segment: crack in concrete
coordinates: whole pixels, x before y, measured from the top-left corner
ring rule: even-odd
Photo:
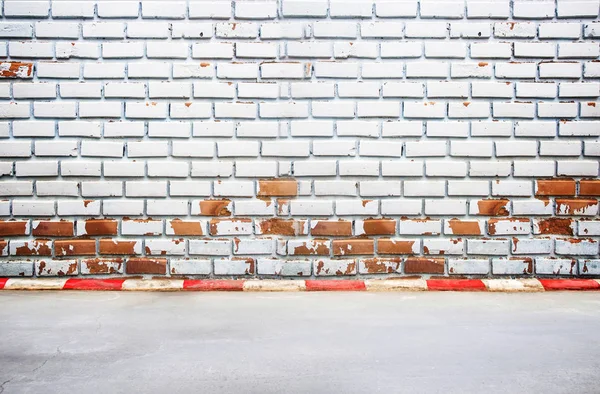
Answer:
[[[57,346],[56,351],[53,355],[42,362],[42,364],[35,368],[31,371],[32,373],[37,371],[45,366],[47,362],[53,359],[62,353],[60,349],[60,346]],[[2,393],[1,391],[0,394]]]
[[[13,380],[13,378],[10,379],[5,381],[0,384],[0,394],[2,394],[3,393],[5,389],[5,385]]]

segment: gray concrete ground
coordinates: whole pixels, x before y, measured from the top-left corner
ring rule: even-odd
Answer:
[[[295,293],[289,294],[173,293],[0,292],[0,393],[375,393],[600,393],[600,293],[491,294],[487,293]]]

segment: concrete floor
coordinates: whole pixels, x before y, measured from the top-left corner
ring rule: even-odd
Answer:
[[[491,293],[292,293],[288,294],[176,293],[5,292],[0,293],[0,393],[283,393],[600,393],[600,293],[495,294]]]

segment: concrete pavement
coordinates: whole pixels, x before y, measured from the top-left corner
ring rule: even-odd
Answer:
[[[5,292],[0,293],[0,393],[288,393],[599,393],[598,374],[600,366],[600,293],[573,293],[502,294],[492,293],[191,293],[53,292]]]

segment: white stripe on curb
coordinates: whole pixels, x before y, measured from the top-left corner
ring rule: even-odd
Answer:
[[[123,282],[122,290],[129,291],[178,291],[183,289],[184,280],[168,280],[164,279],[154,280],[132,279],[128,279]]]
[[[39,279],[10,279],[5,283],[4,289],[9,290],[62,290],[68,278],[54,279]]]
[[[264,292],[277,291],[302,291],[306,290],[306,282],[303,280],[253,280],[251,281],[245,281],[243,285],[243,291],[259,291]]]
[[[427,281],[423,279],[399,279],[397,280],[365,280],[366,290],[369,291],[428,291]]]
[[[486,286],[488,291],[495,292],[532,292],[545,291],[545,290],[541,283],[536,279],[483,279],[483,281]]]

